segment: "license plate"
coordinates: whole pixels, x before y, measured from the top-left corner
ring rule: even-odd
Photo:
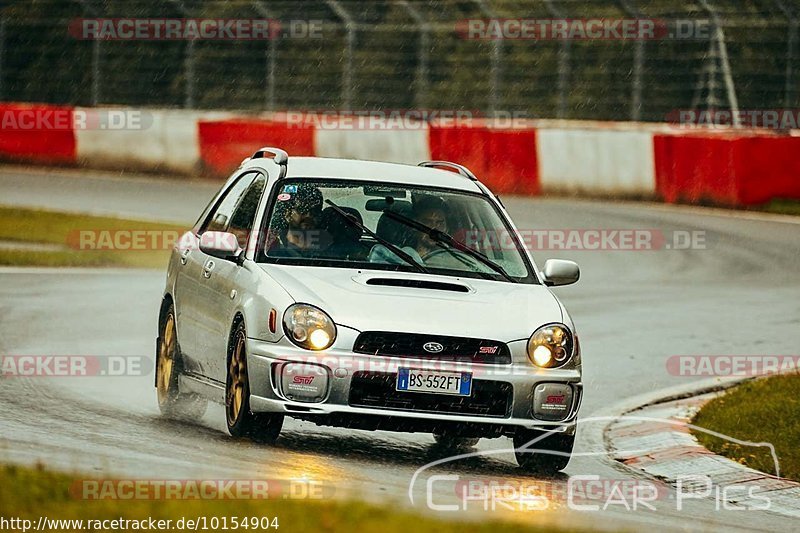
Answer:
[[[400,368],[398,371],[396,391],[421,392],[467,396],[471,395],[472,376],[471,372],[457,372],[437,371]]]

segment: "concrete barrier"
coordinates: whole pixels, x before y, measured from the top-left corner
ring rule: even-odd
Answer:
[[[91,121],[101,125],[76,130],[77,152],[78,163],[89,167],[129,169],[187,174],[192,175],[199,171],[200,151],[198,124],[200,120],[224,115],[217,113],[177,110],[140,110],[138,122],[130,121],[121,127],[112,129],[101,121]],[[97,109],[77,108],[76,111],[85,113],[90,117],[98,112],[106,115],[132,113],[128,108],[103,108]]]
[[[747,135],[735,133],[713,135],[696,133],[684,135],[656,135],[654,139],[657,186],[660,197],[668,202],[698,203],[731,206],[745,206],[761,204],[776,198],[800,198],[800,137],[755,134]]]
[[[617,131],[602,128],[598,129],[542,129],[538,131],[537,146],[541,187],[543,191],[557,192],[631,196],[652,196],[656,193],[654,156],[652,134],[646,131]]]
[[[287,125],[286,121],[259,119],[245,119],[237,118],[224,120],[201,120],[198,125],[200,159],[206,172],[217,177],[226,177],[239,166],[243,159],[251,155],[258,149],[265,146],[281,147],[290,154],[307,156],[315,155],[314,140],[314,128],[302,125]]]
[[[0,103],[0,158],[10,161],[52,165],[73,165],[76,160],[76,144],[74,132],[75,117],[73,108],[66,106],[59,106],[44,104]]]
[[[540,193],[539,168],[537,161],[536,142],[537,133],[535,129],[504,129],[481,124],[469,126],[432,126],[430,132],[430,148],[431,160],[447,160],[463,164],[479,177],[486,185],[496,193],[535,195]]]
[[[80,164],[95,167],[227,177],[253,151],[267,144],[284,148],[289,154],[389,161],[412,164],[429,159],[450,160],[467,166],[496,193],[530,195],[566,193],[660,198],[668,202],[704,203],[735,206],[757,205],[775,198],[800,199],[800,137],[761,131],[716,131],[678,130],[661,125],[543,121],[505,127],[479,120],[459,124],[438,122],[406,124],[403,128],[357,128],[349,121],[339,126],[334,122],[309,120],[313,115],[287,112],[258,117],[238,117],[226,112],[133,109],[124,107],[76,108],[43,104],[0,103],[0,158],[5,160],[64,165]],[[136,115],[139,122],[115,123],[114,117]]]

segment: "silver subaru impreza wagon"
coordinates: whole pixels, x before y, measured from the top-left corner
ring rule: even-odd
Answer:
[[[263,148],[242,163],[201,215],[193,228],[179,239],[171,256],[158,324],[156,388],[159,407],[165,415],[193,419],[203,416],[208,399],[224,404],[229,434],[267,442],[277,439],[286,416],[328,425],[359,429],[432,433],[440,446],[462,448],[475,445],[480,438],[512,437],[520,467],[538,471],[557,471],[567,466],[573,446],[577,413],[582,394],[580,346],[573,322],[562,304],[548,287],[573,283],[579,279],[579,267],[571,261],[548,260],[539,271],[499,199],[464,166],[444,161],[421,162],[418,166],[366,161],[289,156],[278,148]]]

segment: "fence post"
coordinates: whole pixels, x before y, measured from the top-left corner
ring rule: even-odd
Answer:
[[[642,78],[644,59],[644,40],[638,39],[635,44],[634,53],[632,87],[632,96],[630,114],[631,121],[640,121],[642,113]]]
[[[796,86],[794,79],[794,65],[798,35],[798,19],[793,17],[790,22],[787,49],[787,59],[785,88],[784,107],[788,109],[792,107],[795,96]]]
[[[741,127],[741,118],[739,115],[739,107],[730,65],[722,22],[715,10],[710,5],[707,0],[698,0],[704,9],[709,13],[712,19],[714,27],[714,39],[716,40],[717,50],[722,68],[722,72],[728,100],[732,115],[732,122],[734,127]]]
[[[5,17],[0,12],[0,100],[4,99],[5,79],[4,65],[5,63],[5,45],[6,23]]]
[[[640,121],[642,112],[642,77],[645,51],[643,38],[638,38],[635,43],[634,52],[632,74],[630,118],[633,121]],[[631,4],[629,0],[619,0],[620,5],[627,14],[635,18],[640,19],[645,18],[644,14]]]
[[[194,99],[196,82],[195,77],[195,40],[193,36],[186,44],[184,54],[184,73],[185,81],[184,108],[191,109],[196,105]],[[188,18],[189,14],[182,0],[167,0],[179,10],[184,17]]]
[[[92,65],[93,71],[91,105],[96,107],[100,101],[100,78],[101,74],[100,67],[100,40],[94,38],[92,52]]]
[[[342,104],[344,109],[348,110],[352,110],[353,92],[353,54],[354,54],[357,25],[346,9],[336,0],[326,0],[326,2],[340,19],[344,22],[346,34],[346,42],[345,55],[342,84]]]
[[[100,101],[100,93],[101,89],[100,82],[100,39],[96,38],[92,40],[92,78],[90,102],[91,106],[97,106]],[[84,11],[90,15],[90,16],[97,17],[97,13],[93,7],[85,0],[74,0],[83,7]]]
[[[416,89],[414,98],[416,107],[422,109],[426,108],[428,101],[428,79],[430,40],[430,26],[421,13],[406,0],[399,0],[398,3],[406,9],[414,20],[416,25],[419,30],[419,35],[417,61],[417,66],[415,74],[415,85]]]
[[[785,79],[784,108],[787,109],[791,108],[793,104],[795,90],[794,75],[794,64],[798,35],[798,20],[793,11],[788,8],[782,0],[775,0],[779,8],[788,19],[787,44]]]
[[[268,43],[266,53],[266,66],[265,107],[269,110],[275,111],[275,88],[276,82],[277,40],[279,36],[278,32],[273,31],[272,24],[275,18],[269,9],[265,6],[263,1],[258,0],[254,0],[253,4],[259,15],[268,19],[269,23],[269,30]]]
[[[490,85],[488,103],[488,115],[494,117],[499,107],[502,79],[501,64],[503,47],[503,43],[502,39],[491,39],[490,74]],[[495,12],[485,4],[483,0],[474,0],[483,15],[491,19],[496,19],[498,18]]]
[[[195,107],[195,102],[194,98],[196,81],[195,78],[195,40],[193,36],[187,44],[186,49],[185,66],[186,88],[184,107],[188,109],[191,109]]]
[[[567,100],[568,86],[570,74],[570,67],[571,43],[566,36],[560,42],[558,57],[558,83],[557,87],[558,93],[557,118],[561,119],[566,118]],[[546,6],[548,10],[554,17],[562,19],[566,18],[565,14],[559,7],[554,4],[555,0],[545,0]]]

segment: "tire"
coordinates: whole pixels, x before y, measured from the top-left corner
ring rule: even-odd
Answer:
[[[535,430],[519,429],[513,437],[516,458],[519,466],[525,471],[540,474],[555,474],[567,467],[573,449],[575,436],[554,433],[531,444],[527,451],[521,451],[530,441],[542,436],[545,432]]]
[[[159,326],[159,339],[156,357],[156,384],[158,405],[161,412],[166,417],[190,421],[197,421],[202,418],[207,408],[207,400],[195,394],[180,393],[179,384],[179,378],[183,368],[177,333],[174,305],[171,303]]]
[[[479,442],[480,438],[474,437],[463,437],[444,432],[434,432],[433,436],[438,446],[446,449],[463,450],[474,448]]]
[[[239,321],[235,324],[230,338],[227,361],[227,372],[225,398],[226,425],[231,436],[239,438],[248,438],[256,442],[269,443],[274,443],[279,436],[283,424],[284,416],[279,414],[267,413],[253,413],[250,409],[250,396],[249,379],[247,371],[246,334],[243,321]]]

